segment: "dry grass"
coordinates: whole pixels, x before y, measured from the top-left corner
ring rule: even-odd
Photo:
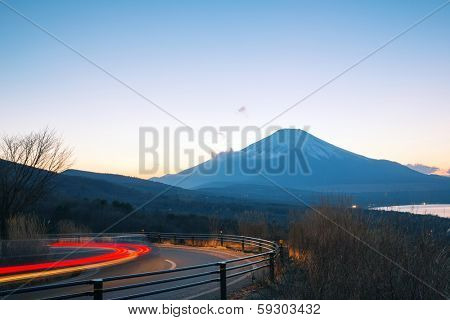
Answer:
[[[220,241],[216,240],[184,240],[183,243],[184,245],[198,247],[216,247],[220,246]]]
[[[11,217],[7,221],[9,240],[2,240],[7,242],[6,249],[2,256],[23,256],[35,254],[41,254],[49,252],[45,241],[35,240],[43,237],[46,233],[46,225],[43,220],[34,215],[17,214]]]
[[[58,234],[67,234],[86,233],[91,233],[91,231],[88,227],[78,224],[77,224],[71,220],[61,220],[57,222],[56,229]]]
[[[231,250],[238,251],[242,251],[242,243],[232,242],[224,240],[223,247],[221,245],[221,240],[212,240],[190,239],[177,239],[176,242],[172,239],[170,240],[166,239],[161,241],[162,244],[166,244],[177,245],[175,244],[197,247],[222,248],[225,248]],[[245,252],[259,252],[259,247],[246,243],[244,249],[245,247]]]
[[[323,205],[317,210],[355,236],[351,236],[326,219],[315,212],[310,212],[291,222],[289,228],[289,253],[293,260],[282,275],[278,284],[270,288],[266,293],[266,298],[287,299],[436,299],[448,296],[450,267],[448,246],[446,242],[435,239],[431,232],[425,232],[418,236],[413,236],[395,229],[388,224],[379,221],[375,223],[366,215],[343,206],[339,208]],[[355,238],[360,239],[369,244],[371,248]],[[404,271],[398,265],[409,271]]]
[[[17,214],[7,220],[9,240],[25,240],[41,238],[46,232],[45,222],[41,219],[34,215]]]

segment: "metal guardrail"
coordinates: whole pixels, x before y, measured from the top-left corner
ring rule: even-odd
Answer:
[[[238,258],[217,262],[167,270],[115,276],[89,280],[75,281],[53,284],[29,287],[0,291],[0,297],[9,296],[26,293],[43,292],[53,289],[68,288],[72,289],[78,287],[79,291],[62,295],[46,297],[43,299],[70,299],[91,297],[95,300],[105,300],[105,293],[114,292],[119,292],[137,288],[150,287],[161,284],[176,282],[208,276],[217,275],[213,278],[180,285],[176,285],[166,288],[124,295],[112,299],[133,299],[200,286],[211,283],[219,283],[221,299],[227,299],[227,279],[239,276],[265,268],[269,268],[269,281],[275,281],[275,264],[283,259],[283,247],[274,242],[262,239],[242,236],[219,234],[196,234],[162,233],[150,232],[138,234],[143,235],[150,241],[155,242],[172,241],[176,244],[181,243],[203,241],[218,241],[222,247],[226,243],[238,244],[243,253],[249,247],[257,249],[258,253]],[[113,285],[120,280],[139,279],[168,274],[175,276],[157,280],[145,281],[123,285]],[[86,238],[94,235],[83,234],[81,235],[58,235],[58,237],[71,238],[75,237]],[[180,275],[181,272],[196,270],[195,274]],[[113,286],[105,287],[105,283]],[[90,287],[86,291],[86,286]],[[121,236],[117,234],[113,236]]]

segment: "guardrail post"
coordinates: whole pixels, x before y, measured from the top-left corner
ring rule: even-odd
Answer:
[[[224,245],[224,241],[222,233],[220,236],[220,239],[221,247],[225,246]]]
[[[221,262],[219,263],[220,277],[220,286],[221,300],[227,300],[227,292],[226,273],[226,264],[225,262]]]
[[[162,243],[161,234],[158,234],[158,242],[161,243]]]
[[[93,296],[94,300],[103,300],[103,279],[94,279],[92,280],[93,286]]]
[[[279,258],[281,267],[283,267],[284,263],[284,251],[283,242],[284,241],[280,240],[279,245]]]
[[[260,240],[258,243],[259,249],[259,253],[263,252],[262,251],[262,248]]]
[[[271,251],[269,254],[269,278],[271,282],[274,282],[275,278],[275,255],[274,251]]]
[[[241,242],[242,252],[246,251],[245,250],[245,239],[242,239]]]
[[[174,245],[178,244],[177,243],[177,237],[178,236],[174,235]]]

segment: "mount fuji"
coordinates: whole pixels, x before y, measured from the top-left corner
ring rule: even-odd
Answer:
[[[151,179],[155,181],[188,189],[228,189],[257,186],[278,187],[315,192],[361,193],[376,192],[380,193],[393,192],[429,192],[436,191],[450,195],[450,178],[436,175],[425,175],[393,161],[372,159],[348,151],[326,142],[302,130],[296,129],[282,129],[263,139],[239,151],[222,153],[211,159],[199,165],[175,174]]]

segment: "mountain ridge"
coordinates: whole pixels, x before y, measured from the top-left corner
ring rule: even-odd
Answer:
[[[207,185],[218,184],[279,185],[283,187],[310,191],[325,192],[330,191],[359,192],[362,185],[365,192],[380,192],[380,186],[385,185],[388,191],[393,188],[397,191],[438,190],[450,190],[450,178],[432,175],[425,175],[393,161],[372,159],[335,146],[302,130],[296,129],[281,129],[271,135],[248,146],[239,151],[224,153],[201,164],[176,174],[150,179],[154,181],[190,189],[200,189]],[[284,170],[271,175],[268,170],[273,162],[281,160],[298,162],[293,167],[284,169],[295,170],[291,172]],[[260,172],[243,172],[241,165],[244,161],[255,164],[260,168]],[[227,172],[225,167],[228,162],[234,172]],[[209,167],[216,168],[215,172],[205,170]],[[271,182],[259,173],[270,178]]]

